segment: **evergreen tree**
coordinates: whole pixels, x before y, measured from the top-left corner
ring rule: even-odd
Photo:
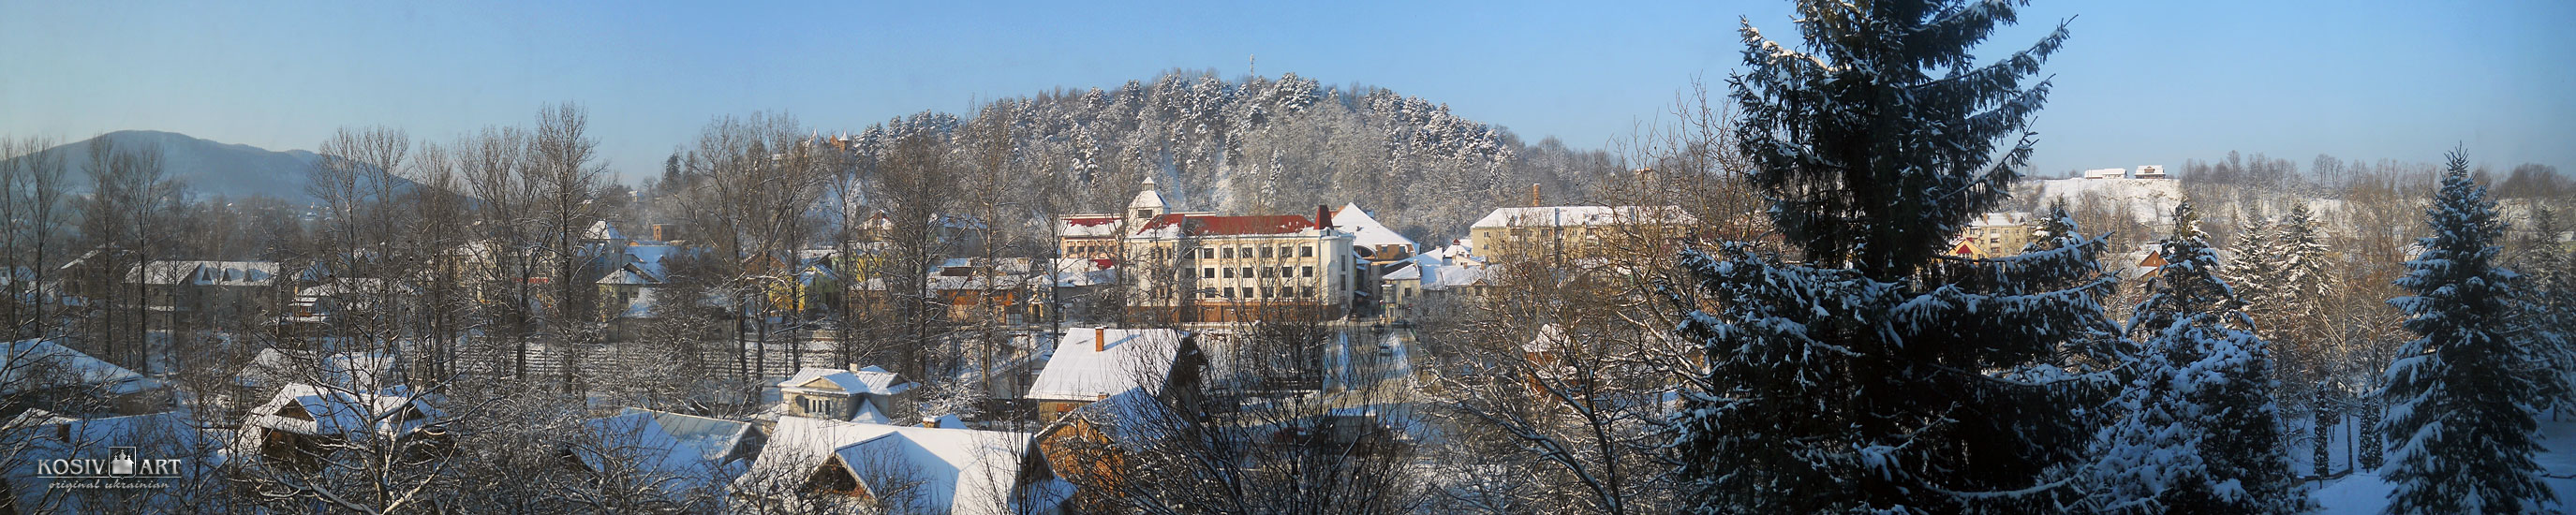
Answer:
[[[2464,154],[2454,150],[2428,218],[2434,235],[2419,240],[2423,253],[2406,264],[2410,271],[2395,284],[2415,294],[2389,301],[2408,315],[2402,326],[2420,336],[2404,345],[2387,372],[2389,461],[2380,474],[2395,487],[2386,514],[2528,513],[2556,498],[2537,478],[2534,435],[2537,409],[2560,379],[2544,365],[2548,357],[2512,315],[2520,306],[2513,289],[2521,277],[2494,264],[2501,250],[2494,244],[2505,230],[2484,190],[2470,179]]]
[[[1748,24],[1742,30],[1748,72],[1730,79],[1733,97],[1745,115],[1738,149],[1756,163],[1752,181],[1774,200],[1769,212],[1805,265],[1730,243],[1713,254],[1685,252],[1683,262],[1714,307],[1682,303],[1681,333],[1700,342],[1706,355],[1670,424],[1677,477],[1694,513],[1951,513],[1970,510],[2056,512],[2067,491],[2048,472],[2077,462],[2096,422],[2080,412],[2118,382],[2106,368],[2120,360],[2117,332],[2098,299],[2114,281],[2099,269],[2100,238],[2082,236],[2067,219],[2049,242],[2019,256],[1985,261],[1939,256],[1971,218],[2003,201],[2032,148],[2023,124],[2042,104],[2048,83],[2024,84],[2067,35],[2063,25],[2027,49],[1980,66],[1968,52],[2000,23],[2013,23],[2015,3],[1938,1],[1808,2],[1798,4],[1805,52],[1769,39]]]
[[[2277,405],[2273,401],[2268,344],[2248,330],[2252,326],[2227,282],[2216,275],[2218,262],[2187,203],[2176,207],[2175,232],[2158,244],[2164,263],[2152,276],[2149,297],[2138,305],[2128,330],[2145,348],[2129,366],[2133,379],[2114,406],[2126,415],[2103,430],[2094,442],[2095,465],[2089,478],[2086,508],[2096,513],[2238,514],[2289,513],[2303,507],[2282,444]]]

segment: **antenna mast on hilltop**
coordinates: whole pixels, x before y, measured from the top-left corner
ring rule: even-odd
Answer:
[[[1254,77],[1258,78],[1257,69],[1257,54],[1248,54],[1248,74]]]

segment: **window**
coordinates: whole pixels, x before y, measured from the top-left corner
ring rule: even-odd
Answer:
[[[1270,267],[1261,267],[1260,269],[1261,277],[1267,278],[1270,277],[1274,277],[1274,269]]]
[[[1260,248],[1259,252],[1261,258],[1270,258],[1274,256],[1270,247],[1265,246]]]
[[[1251,267],[1240,267],[1241,274],[1240,277],[1245,278],[1250,278],[1254,277],[1253,268]]]
[[[1314,267],[1310,266],[1301,267],[1301,277],[1314,277]]]
[[[1309,286],[1304,288],[1303,286],[1301,296],[1309,298],[1315,297],[1314,287]]]
[[[1229,259],[1234,257],[1234,249],[1231,247],[1227,247],[1223,249],[1223,257]]]
[[[1212,248],[1203,248],[1199,249],[1200,257],[1211,259],[1216,257],[1216,250]]]
[[[1231,287],[1227,287],[1222,289],[1223,297],[1228,298],[1235,298],[1235,288]]]
[[[1202,278],[1215,278],[1217,275],[1216,269],[1212,267],[1202,268]]]
[[[1260,292],[1261,298],[1267,299],[1272,297],[1273,289],[1269,287],[1261,287]]]
[[[1313,257],[1313,246],[1304,246],[1300,248],[1300,257]]]

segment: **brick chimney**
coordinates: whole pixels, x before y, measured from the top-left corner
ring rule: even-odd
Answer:
[[[1540,190],[1541,186],[1539,183],[1532,183],[1530,186],[1529,207],[1541,207],[1543,204]]]
[[[1328,228],[1333,227],[1331,214],[1327,205],[1319,204],[1316,209],[1316,214],[1314,220],[1316,224],[1319,228]]]
[[[1105,327],[1095,327],[1095,334],[1094,338],[1095,348],[1095,352],[1105,352],[1106,340],[1105,331]]]

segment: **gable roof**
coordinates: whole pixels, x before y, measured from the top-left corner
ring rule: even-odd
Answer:
[[[311,435],[331,435],[344,436],[372,431],[380,435],[400,435],[432,423],[445,414],[432,405],[426,394],[399,387],[373,391],[334,390],[301,383],[292,383],[285,386],[268,402],[251,410],[244,425]],[[275,415],[294,405],[312,420],[305,420]],[[423,416],[410,420],[394,415],[407,406],[416,409]],[[257,432],[244,431],[242,435],[251,436]]]
[[[125,368],[93,357],[51,341],[40,339],[13,341],[0,346],[0,393],[14,393],[66,387],[90,387],[111,395],[127,395],[161,387],[162,383]]]
[[[1026,395],[1028,399],[1091,401],[1137,388],[1159,392],[1170,372],[1186,333],[1169,329],[1102,329],[1081,328],[1071,330],[1059,336],[1056,348]],[[1107,340],[1104,348],[1095,351],[1095,337],[1103,337]]]
[[[598,240],[619,240],[626,239],[625,235],[607,220],[599,220],[590,225],[583,234],[583,239]]]
[[[1331,223],[1345,231],[1354,234],[1354,245],[1371,248],[1389,245],[1400,245],[1412,248],[1419,247],[1415,242],[1386,227],[1353,202],[1344,206],[1332,214]]]
[[[741,472],[742,463],[734,459],[733,452],[751,431],[750,423],[627,407],[616,415],[583,421],[583,429],[594,441],[574,445],[569,451],[587,467],[597,471],[604,467],[603,454],[634,463],[637,468],[669,484],[660,486],[693,489],[722,484]]]
[[[737,492],[765,492],[782,486],[790,488],[801,486],[810,474],[833,458],[842,461],[863,487],[877,491],[896,481],[915,482],[907,497],[881,500],[910,504],[891,511],[968,514],[1011,514],[1012,493],[1030,437],[1028,433],[937,428],[845,422],[799,417],[782,417],[762,454],[733,485]]]
[[[0,499],[16,499],[18,506],[0,506],[0,510],[15,509],[17,513],[79,513],[125,511],[158,512],[186,511],[185,496],[153,495],[137,504],[118,498],[111,506],[92,506],[85,503],[109,499],[83,495],[61,495],[52,489],[54,482],[39,478],[39,463],[64,459],[108,459],[111,447],[135,447],[137,459],[178,459],[181,475],[194,478],[214,477],[228,457],[218,450],[222,442],[213,433],[197,426],[187,414],[178,411],[152,414],[84,419],[47,416],[19,418],[4,426],[10,431],[0,439],[13,443],[12,459],[0,464],[0,476],[11,480],[0,482]],[[26,414],[39,414],[40,410],[31,410]]]
[[[814,367],[808,367],[800,370],[793,377],[775,384],[782,389],[821,390],[820,386],[824,386],[844,392],[857,394],[894,395],[913,388],[916,384],[899,382],[898,375],[873,366],[869,366],[855,371]],[[820,385],[808,386],[818,380],[824,383]]]

